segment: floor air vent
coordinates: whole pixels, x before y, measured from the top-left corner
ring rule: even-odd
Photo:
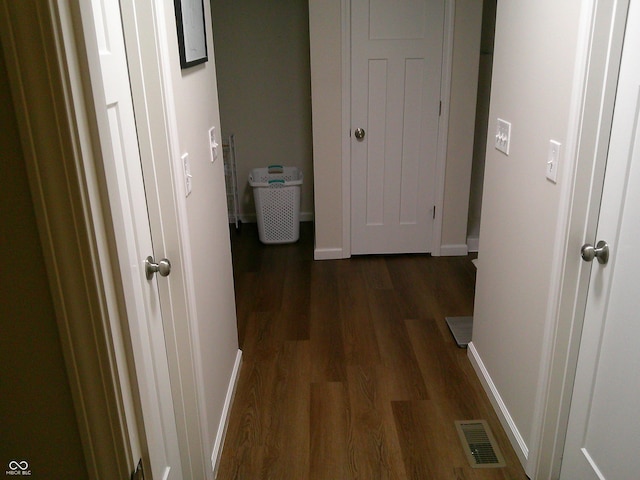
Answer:
[[[507,466],[489,427],[485,420],[470,420],[468,421],[456,421],[455,424],[466,455],[471,466],[475,468],[494,468]]]

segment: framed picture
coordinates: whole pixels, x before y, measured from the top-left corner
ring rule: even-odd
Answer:
[[[208,59],[207,54],[206,31],[203,0],[174,0],[175,11],[177,23],[177,29],[181,68],[183,69],[206,62]]]

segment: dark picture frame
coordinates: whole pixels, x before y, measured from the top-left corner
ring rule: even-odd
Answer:
[[[174,0],[175,13],[177,24],[177,29],[181,68],[184,69],[206,62],[208,58],[204,9],[204,0]]]

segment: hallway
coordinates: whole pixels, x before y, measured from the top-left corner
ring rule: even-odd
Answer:
[[[333,261],[313,261],[313,224],[302,223],[300,241],[291,245],[264,246],[259,243],[254,224],[243,225],[241,233],[232,232],[232,244],[240,346],[243,351],[243,363],[219,470],[218,479],[406,479],[499,479],[522,480],[527,479],[463,350],[456,347],[443,318],[447,316],[472,315],[475,273],[470,257],[432,257],[424,255],[371,256]],[[454,420],[487,419],[507,461],[507,468],[473,469],[468,465],[454,426]]]

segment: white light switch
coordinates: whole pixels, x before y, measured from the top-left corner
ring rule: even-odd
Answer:
[[[550,140],[546,168],[546,177],[555,184],[557,181],[557,175],[559,164],[560,155],[561,143],[554,140]]]
[[[217,141],[216,134],[216,127],[214,126],[209,129],[209,138],[211,158],[211,163],[215,162],[218,157],[218,149],[219,145]]]
[[[509,155],[510,140],[511,126],[510,122],[498,118],[497,122],[497,126],[495,140],[495,148],[500,151],[501,151],[507,155]]]
[[[192,177],[190,169],[190,164],[189,155],[190,154],[186,153],[181,156],[183,166],[185,186],[185,197],[189,196],[192,190]]]

